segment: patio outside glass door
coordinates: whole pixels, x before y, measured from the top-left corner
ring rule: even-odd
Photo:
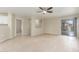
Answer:
[[[77,19],[76,18],[72,19],[62,20],[62,25],[61,29],[62,35],[75,36],[77,36]]]

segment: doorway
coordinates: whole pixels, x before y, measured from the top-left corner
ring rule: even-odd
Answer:
[[[22,33],[22,20],[20,20],[16,19],[16,35],[21,35]]]
[[[72,19],[62,20],[62,24],[61,29],[62,35],[73,36],[75,36],[76,38],[77,34],[77,18]]]

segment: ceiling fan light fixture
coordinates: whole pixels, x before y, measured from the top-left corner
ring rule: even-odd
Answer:
[[[53,13],[53,11],[51,10],[53,7],[46,8],[44,7],[38,7],[42,10],[41,13],[44,14],[49,13]]]
[[[44,11],[43,10],[43,14],[46,14],[48,12]]]

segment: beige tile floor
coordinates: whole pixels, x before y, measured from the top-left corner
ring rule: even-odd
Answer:
[[[74,37],[62,36],[48,35],[43,35],[34,37],[24,36],[19,36],[13,39],[5,41],[1,43],[0,44],[0,51],[3,52],[1,51],[5,52],[3,51],[8,52],[73,52],[71,51],[76,52],[78,52],[79,50],[79,40],[78,39]]]

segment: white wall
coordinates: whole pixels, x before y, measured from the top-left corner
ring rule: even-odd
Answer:
[[[79,16],[77,19],[77,36],[79,39]]]
[[[61,19],[67,19],[67,18],[75,17],[75,16],[69,16],[69,17],[60,17],[60,18],[47,18],[47,19],[42,19],[43,22],[42,22],[42,27],[38,28],[35,27],[36,26],[35,21],[36,19],[40,20],[40,18],[33,18],[31,19],[31,24],[29,18],[25,17],[22,19],[22,35],[29,35],[30,34],[30,29],[31,29],[31,36],[37,36],[37,35],[43,34],[43,33],[49,33],[49,34],[57,34],[57,35],[60,35],[61,34]],[[8,13],[8,25],[0,25],[0,41],[6,40],[6,39],[9,39],[12,38],[16,36],[16,31],[15,31],[16,29],[15,29],[16,24],[15,24],[15,16],[12,13]],[[77,33],[79,37],[79,17],[78,17],[78,24],[77,24],[78,26],[77,26]],[[30,26],[30,24],[32,25]],[[2,39],[4,39],[2,40]],[[45,22],[44,21],[45,21]],[[31,27],[31,28],[30,28]]]
[[[79,39],[79,15],[74,15],[72,16],[67,16],[56,18],[45,19],[45,30],[44,28],[45,33],[52,34],[61,34],[61,20],[64,19],[70,19],[76,17],[77,17],[77,36]]]
[[[8,26],[9,25],[0,25],[0,42],[5,41],[3,40],[9,39],[9,34],[10,30]]]
[[[8,14],[0,14],[0,18],[1,16],[0,20],[4,20],[6,22],[3,23],[4,22],[0,22],[2,23],[4,24],[0,24],[0,42],[5,41],[3,40],[9,39],[9,34],[10,30],[8,24]]]
[[[30,23],[29,25],[30,21],[28,17],[20,17],[16,16],[16,20],[21,20],[22,24],[21,22],[21,32],[22,30],[21,35],[29,35],[31,33],[29,31],[30,27]],[[17,24],[16,23],[18,22],[15,22],[15,32],[16,34],[15,34],[17,37],[16,29]]]
[[[0,25],[0,42],[5,40],[10,39],[14,37],[15,37],[15,16],[11,13],[7,13],[7,22],[5,23],[8,23],[4,25]],[[4,16],[4,15],[3,14],[3,16]]]
[[[36,28],[36,21],[34,21],[38,19],[39,20],[41,19],[37,18],[32,18],[31,21],[31,36],[35,36],[43,34],[43,19],[42,22],[42,26],[38,28]]]
[[[61,34],[61,20],[58,18],[51,18],[49,19],[45,19],[45,33],[52,34],[57,34],[57,35]]]
[[[16,36],[15,33],[16,35],[15,30],[15,17],[12,13],[8,13],[8,25],[10,30],[9,34],[10,32],[10,38],[8,39],[15,37]]]
[[[26,17],[25,16],[22,20],[22,35],[29,35],[30,31],[29,33],[29,19]]]

